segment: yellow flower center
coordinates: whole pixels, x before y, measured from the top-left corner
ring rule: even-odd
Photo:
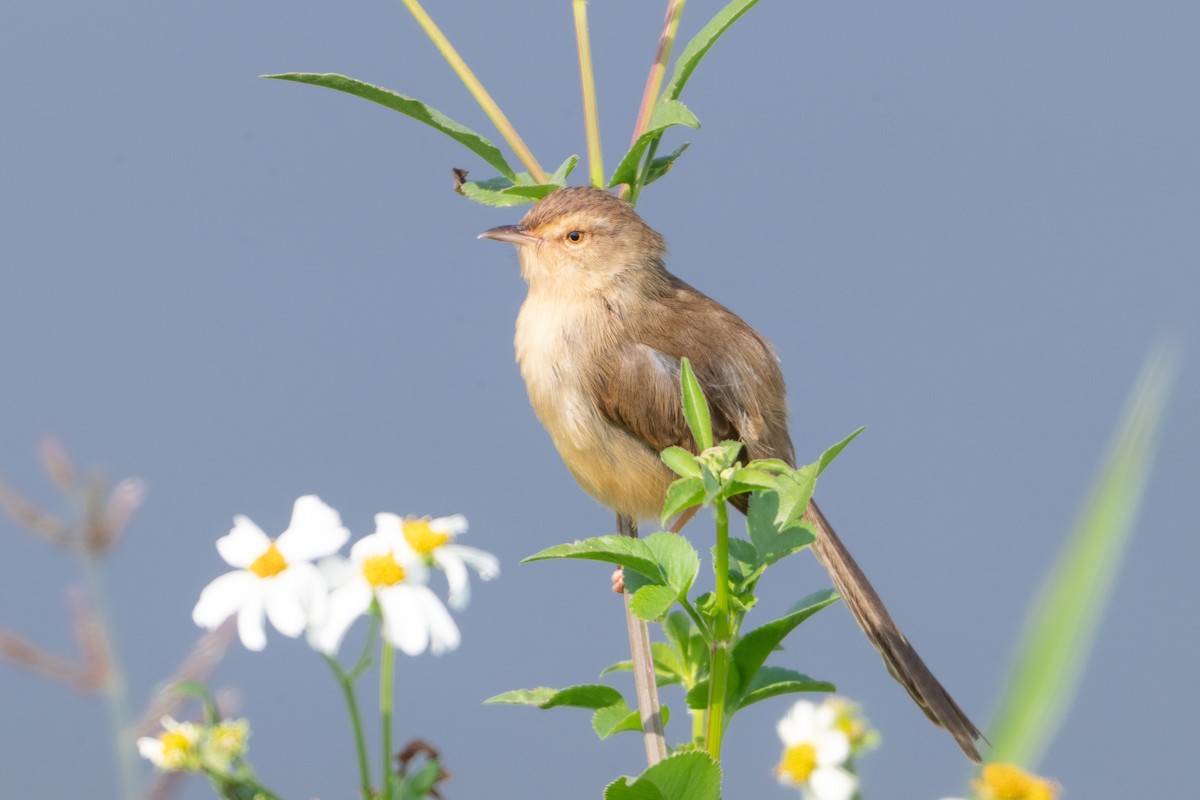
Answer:
[[[191,743],[186,735],[177,731],[167,731],[159,735],[159,740],[162,745],[162,760],[165,767],[176,769],[183,767],[189,759]]]
[[[405,570],[395,559],[392,553],[373,556],[366,558],[362,565],[362,573],[369,584],[373,587],[387,586],[401,582],[405,576]]]
[[[403,524],[403,534],[408,543],[418,554],[427,555],[443,545],[451,538],[449,533],[433,531],[430,526],[431,521],[428,517],[423,519],[406,519]]]
[[[241,754],[245,747],[247,731],[245,726],[236,722],[224,722],[214,726],[211,732],[211,743],[214,749],[223,754],[232,756]]]
[[[250,565],[249,570],[264,579],[275,576],[287,568],[288,564],[278,550],[273,541],[265,551]]]
[[[816,755],[814,746],[810,743],[804,743],[787,748],[778,767],[779,774],[786,777],[793,783],[798,785],[806,783],[809,779],[816,766]]]
[[[1057,793],[1054,785],[1048,781],[1029,774],[1013,765],[1001,763],[988,765],[983,768],[981,779],[977,785],[983,795],[991,800],[1054,800]]]

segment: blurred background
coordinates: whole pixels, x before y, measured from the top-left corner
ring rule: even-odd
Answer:
[[[42,439],[56,436],[79,463],[145,480],[149,496],[108,564],[116,631],[135,708],[143,705],[199,636],[189,617],[201,587],[226,569],[213,545],[240,512],[274,535],[286,528],[295,497],[315,492],[339,511],[356,537],[372,532],[374,513],[467,514],[472,528],[463,541],[502,558],[500,581],[476,587],[458,652],[399,661],[398,741],[420,735],[444,751],[448,798],[598,797],[611,778],[641,771],[642,743],[630,734],[597,744],[584,711],[481,706],[483,698],[513,688],[588,682],[626,651],[624,620],[602,564],[517,562],[547,545],[612,531],[612,517],[575,486],[528,406],[510,342],[524,290],[512,248],[475,240],[481,229],[517,221],[523,209],[486,209],[451,192],[451,167],[489,177],[487,165],[427,127],[350,96],[256,77],[280,71],[340,72],[420,98],[498,142],[499,137],[399,3],[68,2],[9,6],[0,30],[0,410],[0,476],[36,503],[63,512],[36,456]],[[1200,667],[1192,574],[1200,558],[1196,498],[1200,445],[1197,312],[1200,186],[1200,7],[1193,3],[760,3],[711,51],[682,97],[704,128],[668,135],[663,148],[694,142],[671,174],[647,190],[638,211],[669,240],[671,270],[739,313],[777,344],[791,389],[792,429],[802,458],[867,425],[818,487],[823,507],[924,658],[979,724],[987,722],[1033,595],[1079,511],[1146,353],[1164,335],[1186,353],[1131,546],[1077,702],[1040,771],[1064,783],[1071,797],[1173,796],[1200,706],[1191,684]],[[569,2],[426,4],[547,168],[585,149]],[[233,646],[211,683],[236,688],[253,726],[251,757],[265,783],[289,798],[354,796],[353,746],[335,683],[305,645],[273,633],[263,654]],[[842,606],[807,623],[776,661],[839,684],[881,731],[884,745],[861,764],[867,797],[932,798],[964,794],[968,763],[891,679]],[[0,661],[0,792],[10,797],[116,796],[103,703]],[[77,564],[7,520],[0,522],[0,627],[66,657],[75,656],[66,587],[81,582]],[[625,152],[665,3],[594,3],[590,10],[607,169]],[[791,701],[781,697],[738,715],[726,746],[725,797],[788,798],[770,774],[781,750],[774,726]],[[829,581],[806,555],[767,576],[759,623]],[[692,0],[679,33],[684,43],[722,4]],[[708,522],[688,529],[702,551],[713,536]],[[681,715],[667,732],[685,736],[681,697],[664,692]],[[212,796],[196,779],[178,797]]]

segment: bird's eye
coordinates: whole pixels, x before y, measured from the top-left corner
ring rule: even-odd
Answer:
[[[580,243],[584,238],[584,232],[579,230],[571,230],[566,236],[567,240],[572,243]]]

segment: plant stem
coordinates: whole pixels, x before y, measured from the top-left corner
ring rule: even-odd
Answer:
[[[325,654],[325,659],[339,682],[347,708],[351,723],[356,747],[361,790],[364,800],[369,800],[372,796],[368,757],[365,738],[361,717],[351,678],[362,663],[362,659],[350,673],[346,673],[334,657]]]
[[[391,783],[390,779],[392,751],[392,715],[394,703],[394,692],[393,667],[394,651],[387,639],[383,637],[380,670],[380,703],[382,754],[382,789],[380,795],[384,800],[391,800]]]
[[[120,796],[126,800],[137,800],[141,795],[136,753],[131,728],[126,680],[118,658],[108,605],[106,585],[101,564],[93,554],[84,552],[81,557],[87,586],[87,597],[91,604],[91,612],[97,628],[97,638],[103,647],[106,671],[103,692],[106,702],[120,788]]]
[[[417,0],[403,0],[404,4],[442,55],[447,61],[534,179],[540,183],[547,183],[548,177],[508,119],[475,75]]]
[[[593,186],[601,187],[605,184],[593,67],[587,17],[587,0],[573,0],[573,9],[578,51],[582,98],[584,112],[589,166],[589,177]]]
[[[717,500],[714,507],[716,518],[715,589],[715,624],[714,639],[711,650],[710,681],[706,742],[706,749],[714,759],[719,761],[723,734],[732,628],[730,616],[728,511],[724,500]]]
[[[669,0],[654,60],[650,68],[631,139],[631,147],[645,131],[653,114],[663,82],[667,62],[670,56],[686,0]],[[636,205],[641,186],[621,185],[619,196],[626,197],[632,205]],[[645,164],[653,159],[653,154],[657,148],[657,139],[648,149]]]
[[[638,707],[643,733],[648,766],[653,766],[666,757],[666,746],[660,706],[657,691],[656,676],[646,623],[634,614],[631,604],[632,594],[626,589],[623,596]],[[623,515],[617,515],[618,534],[637,538],[636,526],[632,519]]]

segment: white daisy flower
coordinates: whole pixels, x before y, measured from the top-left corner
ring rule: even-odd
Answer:
[[[310,630],[309,641],[316,649],[331,655],[335,653],[351,624],[370,609],[373,600],[377,600],[382,616],[382,632],[385,639],[407,655],[417,655],[429,648],[435,655],[457,647],[460,641],[460,633],[450,614],[427,585],[428,570],[401,533],[400,518],[393,514],[377,514],[376,520],[377,531],[356,542],[351,549],[351,571],[339,577],[344,581],[330,593],[328,615],[324,622]],[[329,565],[326,570],[335,571],[335,565]]]
[[[843,767],[851,751],[850,739],[845,732],[837,728],[837,710],[826,703],[819,706],[807,701],[798,701],[778,724],[777,730],[785,748],[776,772],[780,783],[799,788],[805,800],[851,800],[857,787],[857,777]]]
[[[203,731],[201,726],[188,722],[179,722],[166,715],[161,721],[164,731],[155,737],[140,737],[137,741],[138,753],[163,771],[199,770],[200,766],[199,744]]]
[[[193,620],[200,626],[212,631],[233,614],[237,613],[239,637],[249,650],[262,650],[266,643],[263,621],[265,615],[276,629],[287,636],[296,637],[310,625],[322,621],[327,607],[328,592],[324,578],[310,561],[336,552],[349,538],[349,531],[342,526],[339,514],[314,495],[307,495],[296,500],[290,526],[274,541],[245,516],[237,516],[230,532],[217,541],[217,549],[226,562],[238,569],[218,577],[204,588],[193,611]]]
[[[458,611],[466,607],[470,594],[467,567],[473,568],[483,580],[491,580],[499,575],[499,561],[494,555],[478,549],[453,543],[456,537],[466,532],[468,527],[466,518],[462,514],[432,519],[428,517],[419,519],[411,517],[402,520],[394,514],[382,514],[376,517],[380,530],[400,530],[405,541],[422,558],[442,568],[445,572],[449,588],[448,605]]]

